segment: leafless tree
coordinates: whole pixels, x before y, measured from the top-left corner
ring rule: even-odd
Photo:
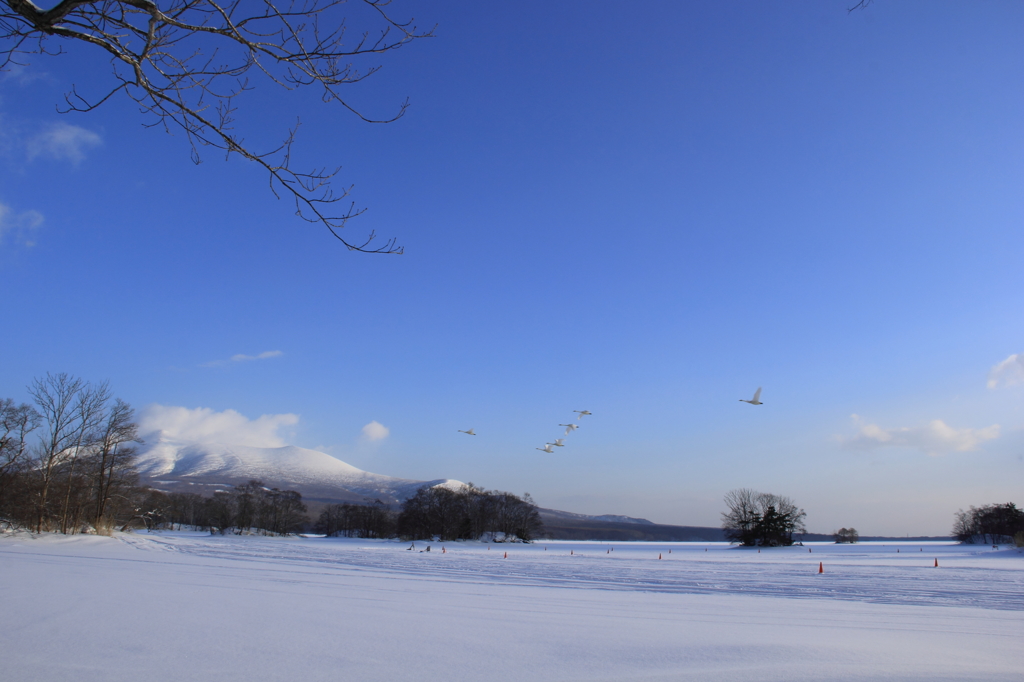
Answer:
[[[94,452],[100,437],[98,430],[104,420],[107,404],[110,399],[109,385],[105,382],[97,386],[86,383],[80,389],[75,398],[74,419],[76,426],[76,435],[74,443],[65,453],[66,470],[62,472],[65,480],[65,494],[61,505],[60,520],[60,531],[65,534],[79,526],[82,508],[88,498],[76,475],[80,478],[82,473],[78,467],[80,461],[87,458]],[[76,504],[72,504],[73,493]]]
[[[35,492],[36,521],[35,532],[42,532],[48,520],[51,486],[60,466],[72,455],[79,432],[75,409],[76,399],[86,382],[62,372],[56,375],[49,374],[43,379],[37,379],[29,387],[29,392],[33,397],[43,420],[43,431],[37,455],[38,488]]]
[[[10,525],[15,504],[12,498],[18,493],[24,493],[24,486],[17,486],[16,481],[25,472],[28,456],[28,435],[40,426],[41,417],[30,405],[24,404],[16,405],[12,399],[0,399],[0,518]]]
[[[133,465],[135,454],[133,443],[139,442],[133,407],[117,398],[106,415],[105,421],[88,464],[93,491],[93,524],[95,528],[110,527],[112,520],[111,503],[114,498],[127,499],[128,490],[137,483],[137,476]]]
[[[408,103],[403,103],[395,115],[383,120],[365,116],[341,97],[340,86],[359,82],[379,69],[376,65],[360,71],[350,60],[389,52],[433,33],[392,17],[387,8],[392,0],[362,0],[363,19],[378,27],[348,36],[347,17],[340,12],[346,0],[61,0],[49,9],[43,9],[30,0],[0,0],[0,69],[16,64],[27,54],[60,54],[68,43],[89,45],[110,58],[111,86],[93,96],[73,90],[66,95],[66,111],[90,112],[120,92],[130,97],[147,117],[147,125],[182,130],[191,146],[192,160],[199,164],[202,147],[239,155],[266,170],[273,193],[292,197],[299,217],[325,226],[349,249],[371,253],[402,253],[394,238],[374,248],[374,232],[363,241],[351,241],[340,235],[348,220],[364,211],[344,201],[351,188],[335,190],[331,183],[339,169],[321,168],[304,171],[292,169],[291,152],[299,122],[288,131],[280,145],[258,152],[235,133],[236,97],[256,84],[250,78],[292,90],[308,87],[317,89],[325,103],[335,102],[366,122],[391,122],[404,115]]]

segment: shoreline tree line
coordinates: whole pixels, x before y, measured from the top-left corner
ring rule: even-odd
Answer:
[[[1019,547],[1024,546],[1024,510],[1018,509],[1014,503],[1005,503],[977,507],[971,506],[968,511],[959,510],[956,515],[952,533],[954,538],[965,544],[996,544],[1013,542]]]

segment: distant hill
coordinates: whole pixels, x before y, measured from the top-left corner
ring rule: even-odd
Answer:
[[[638,518],[620,515],[613,515],[609,514],[601,515],[587,515],[557,510],[551,509],[539,508],[540,513],[554,519],[569,521],[592,521],[643,524],[655,525],[651,521],[642,518]]]
[[[629,522],[616,519],[632,519],[629,517],[611,515],[589,516],[548,509],[539,509],[544,526],[543,536],[550,539],[616,541],[620,542],[633,541],[702,541],[709,542],[726,540],[721,528],[680,526],[656,524],[644,519],[633,519]]]

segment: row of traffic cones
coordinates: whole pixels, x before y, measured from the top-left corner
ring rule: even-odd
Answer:
[[[818,572],[819,574],[823,574],[824,573],[823,566],[823,562],[819,562],[819,568]],[[937,558],[935,558],[934,561],[933,567],[939,567],[939,564]]]
[[[818,573],[823,575],[824,571],[823,566],[823,562],[819,562],[819,568]],[[934,560],[934,567],[939,567],[939,563],[936,557]],[[506,559],[509,557],[506,550],[503,554],[503,558]],[[660,560],[664,559],[662,553],[659,553],[658,558]],[[442,554],[446,553],[446,548],[442,545]],[[574,556],[574,550],[571,550],[569,555]],[[610,553],[610,549],[605,553]],[[488,551],[490,548],[488,546]],[[545,551],[547,549],[545,546]],[[671,553],[671,550],[668,551]]]

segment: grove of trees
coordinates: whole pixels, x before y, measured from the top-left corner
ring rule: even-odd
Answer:
[[[852,528],[841,528],[833,534],[834,539],[837,544],[842,544],[847,543],[851,544],[859,542],[859,534],[857,530],[851,527]]]
[[[1016,540],[1019,545],[1024,546],[1024,510],[1018,509],[1013,503],[987,505],[980,507],[971,506],[968,511],[960,510],[956,513],[953,529],[953,536],[961,542],[971,544],[979,543],[990,544],[1006,543]]]
[[[54,532],[72,534],[83,532],[109,533],[113,528],[186,526],[214,531],[258,532],[282,534],[303,530],[309,522],[300,492],[265,488],[258,480],[206,497],[189,493],[165,493],[140,486],[134,464],[137,444],[141,444],[132,406],[113,396],[107,383],[93,384],[62,372],[34,380],[28,388],[32,405],[0,398],[0,523],[6,528],[24,528],[37,533]]]
[[[313,532],[332,537],[381,538],[397,538],[397,513],[378,499],[374,503],[367,505],[346,503],[330,505],[320,515],[313,527]]]
[[[140,517],[149,529],[184,527],[218,533],[290,534],[304,530],[309,524],[306,507],[299,492],[267,488],[261,481],[253,480],[228,490],[218,491],[209,497],[191,493],[148,491],[144,504],[145,511]]]
[[[314,527],[314,531],[330,536],[370,538],[399,537],[406,539],[438,539],[444,541],[480,539],[486,535],[506,541],[530,541],[536,538],[542,529],[539,513],[529,494],[520,497],[511,493],[485,490],[470,483],[457,490],[441,487],[423,487],[403,503],[400,512],[393,511],[379,501],[369,505],[344,504],[332,505],[323,511]]]
[[[35,380],[28,388],[34,404],[16,404],[10,399],[0,399],[0,518],[7,525],[29,528],[38,533],[50,531],[71,534],[90,528],[102,532],[129,522],[137,512],[142,490],[138,488],[133,462],[138,438],[133,409],[126,402],[113,397],[106,383],[95,385],[61,372]]]
[[[801,509],[788,497],[743,488],[730,491],[724,498],[729,511],[722,514],[723,520],[722,526],[728,539],[744,546],[784,546],[793,545],[793,534],[806,532],[804,524],[805,512]]]
[[[536,538],[543,528],[538,510],[529,494],[520,497],[512,493],[497,491],[486,491],[470,483],[456,491],[442,487],[424,487],[403,503],[402,510],[397,519],[397,532],[400,537],[413,539],[437,537],[442,540],[478,539],[485,535],[500,536],[506,541],[517,539],[527,543]]]

